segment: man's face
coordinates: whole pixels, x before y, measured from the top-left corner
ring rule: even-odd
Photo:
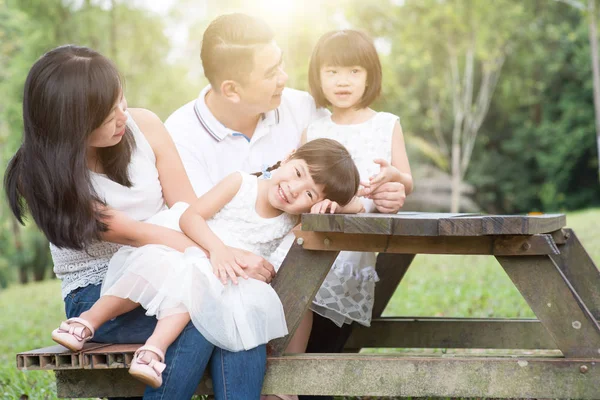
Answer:
[[[248,109],[249,113],[256,114],[266,113],[278,107],[281,102],[281,95],[288,77],[283,68],[282,50],[273,42],[256,49],[254,57],[254,68],[247,81],[242,87],[241,96],[241,104]]]

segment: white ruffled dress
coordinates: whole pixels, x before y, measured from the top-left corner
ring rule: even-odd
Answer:
[[[375,270],[376,254],[371,252],[358,252],[342,251],[339,255],[318,292],[310,308],[315,312],[331,320],[339,326],[354,321],[366,326],[370,326],[374,299],[374,292],[375,284],[379,279]],[[324,117],[312,123],[307,129],[307,141],[319,138],[327,138],[337,140],[347,148],[356,164],[360,174],[361,180],[367,181],[370,177],[379,173],[379,165],[374,163],[374,159],[381,158],[391,162],[392,137],[395,124],[400,120],[398,116],[384,112],[380,112],[364,123],[351,125],[338,125],[331,120],[331,116]],[[375,211],[371,200],[363,199],[363,203],[367,212]]]
[[[198,248],[189,248],[183,253],[161,245],[147,245],[139,248],[124,246],[112,257],[102,288],[102,295],[111,295],[130,299],[142,305],[147,310],[146,315],[156,315],[158,319],[178,313],[189,312],[193,324],[205,338],[218,347],[231,351],[248,350],[288,333],[283,308],[279,298],[271,286],[261,281],[252,279],[239,279],[238,286],[229,282],[224,286],[214,274],[210,261]],[[210,228],[226,245],[244,249],[269,259],[284,237],[296,225],[297,218],[284,213],[274,218],[264,218],[258,215],[255,209],[257,194],[257,177],[242,172],[242,185],[233,199],[208,221]],[[171,209],[159,213],[146,221],[179,231],[179,218],[189,205],[177,202]]]

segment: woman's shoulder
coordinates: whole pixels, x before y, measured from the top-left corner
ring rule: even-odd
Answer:
[[[160,131],[163,126],[162,122],[158,116],[150,110],[141,108],[128,108],[127,110],[134,123],[145,136],[149,136],[156,135]]]

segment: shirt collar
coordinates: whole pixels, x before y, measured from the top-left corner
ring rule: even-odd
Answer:
[[[214,117],[212,113],[208,108],[206,104],[206,95],[211,88],[208,84],[200,93],[194,105],[194,110],[199,122],[203,127],[213,138],[219,142],[225,139],[229,135],[239,135],[246,137],[240,133],[226,127]],[[278,124],[280,120],[280,114],[278,108],[263,114],[261,119],[258,124],[257,129],[261,125],[269,126]]]

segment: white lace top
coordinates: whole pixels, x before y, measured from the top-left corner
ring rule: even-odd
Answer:
[[[129,115],[127,125],[135,140],[135,146],[128,172],[133,186],[128,188],[109,179],[103,174],[91,173],[92,181],[95,189],[101,198],[112,208],[123,212],[132,218],[140,221],[144,221],[166,207],[159,179],[155,155],[150,145],[137,125]],[[62,280],[62,294],[64,299],[72,290],[92,284],[100,284],[104,279],[110,258],[122,246],[116,243],[104,242],[97,242],[90,245],[84,250],[75,250],[67,248],[59,248],[51,243],[50,247],[54,265],[54,271],[58,278]]]
[[[330,319],[339,326],[355,321],[369,327],[371,318],[374,296],[374,285],[379,279],[375,270],[376,254],[371,252],[356,252],[342,251],[339,255],[314,299],[311,309],[321,315]],[[400,117],[386,112],[379,112],[364,123],[349,125],[340,125],[333,122],[330,115],[311,124],[307,129],[307,142],[319,138],[327,138],[337,140],[346,147],[356,164],[362,181],[368,181],[370,177],[379,173],[379,165],[374,163],[374,159],[381,158],[391,162],[393,129]],[[375,211],[372,200],[362,199],[364,205],[367,212]]]

